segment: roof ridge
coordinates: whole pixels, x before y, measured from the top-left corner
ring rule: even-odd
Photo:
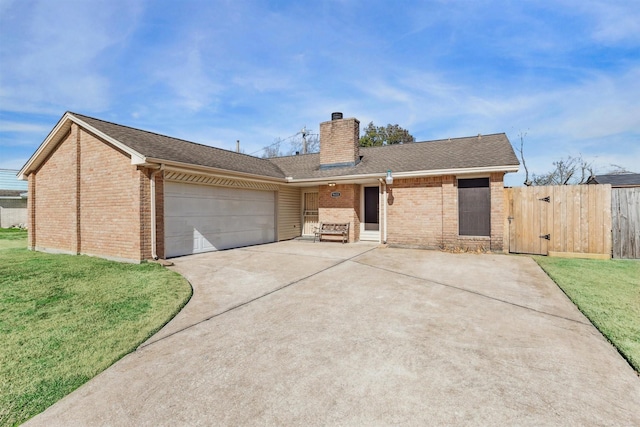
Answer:
[[[422,142],[432,142],[445,141],[461,139],[477,138],[478,136],[483,137],[495,136],[502,135],[506,135],[506,133],[504,132],[496,132],[498,133],[483,134],[479,133],[476,135],[472,135],[460,137],[446,138],[442,138],[433,140],[419,141]]]
[[[286,158],[295,157],[299,157],[315,155],[321,154],[318,152],[313,152],[315,153],[297,154],[292,154],[288,155],[278,156],[267,158],[266,157],[267,160],[276,159]]]
[[[452,141],[457,140],[471,139],[478,138],[478,135],[473,135],[471,136],[458,137],[450,138],[443,138],[439,139],[431,140],[418,141],[400,144],[391,144],[376,146],[361,146],[358,148],[372,149],[376,149],[388,147],[393,147],[402,145],[409,146],[413,144],[435,143],[438,142],[448,142]],[[504,135],[506,136],[506,132],[498,132],[500,133],[484,134],[479,134],[481,138],[484,137],[488,137]]]

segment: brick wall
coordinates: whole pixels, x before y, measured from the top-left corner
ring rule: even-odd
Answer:
[[[76,203],[77,181],[77,141],[78,127],[74,125],[71,130],[34,175],[29,177],[30,188],[29,189],[29,200],[32,204],[31,215],[32,225],[29,230],[30,247],[35,249],[57,251],[76,254],[78,249],[77,244],[77,208]]]
[[[491,211],[491,250],[496,251],[501,251],[504,247],[504,226],[503,226],[505,218],[504,189],[504,173],[500,172],[501,173],[492,173],[490,176]]]
[[[322,186],[318,187],[319,199],[319,221],[326,223],[349,223],[349,242],[353,242],[359,240],[360,222],[360,185],[354,184],[339,184],[334,187]],[[340,192],[340,197],[331,197],[332,192]]]
[[[158,257],[163,259],[165,258],[164,217],[164,172],[160,172],[155,175],[156,187],[156,253]]]
[[[442,215],[443,211],[442,182],[441,177],[427,178],[403,179],[394,179],[394,184],[387,188],[388,195],[387,216],[387,242],[391,244],[399,244],[432,248],[441,247],[443,226]]]
[[[359,159],[359,121],[353,118],[328,121],[320,124],[320,165],[345,164],[355,164]]]
[[[148,171],[140,170],[130,164],[129,156],[99,139],[73,123],[70,132],[34,174],[29,175],[29,246],[35,249],[76,254],[80,253],[124,260],[138,261],[150,257],[149,200]],[[140,221],[146,215],[146,220]]]
[[[458,234],[459,230],[458,219],[458,190],[456,177],[451,175],[442,176],[442,238],[441,247],[445,248],[458,246]]]
[[[457,181],[455,176],[430,177],[407,179],[396,179],[389,190],[387,243],[391,244],[430,248],[458,248],[474,250],[480,247],[497,251],[502,250],[504,228],[503,173],[491,174],[490,180],[491,200],[491,237],[458,236],[458,202]]]
[[[151,242],[151,190],[150,179],[152,171],[146,168],[139,167],[138,170],[139,187],[138,185],[139,197],[139,214],[138,212],[139,232],[138,237],[140,257],[143,259],[149,259],[152,257]]]
[[[80,217],[80,240],[81,253],[118,258],[140,260],[142,251],[140,237],[142,233],[140,219],[140,212],[143,207],[141,196],[143,185],[143,174],[130,164],[129,156],[110,146],[84,130],[80,130],[80,167],[79,171],[80,187],[79,197]]]
[[[36,189],[36,175],[37,174],[33,173],[28,176],[28,190],[27,213],[28,241],[28,248],[35,251],[36,234],[35,211]]]

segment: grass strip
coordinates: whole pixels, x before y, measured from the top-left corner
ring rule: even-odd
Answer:
[[[637,372],[640,372],[640,260],[603,260],[575,259],[535,256],[534,259],[557,284],[580,310],[620,352]]]
[[[1,230],[0,235],[0,355],[0,425],[17,425],[39,413],[132,351],[169,321],[188,302],[192,291],[187,281],[178,274],[152,263],[138,265],[119,263],[86,256],[56,255],[27,251],[24,233],[21,239],[4,238],[15,234]],[[19,241],[21,248],[12,247]]]
[[[12,228],[0,228],[0,250],[4,249],[15,248],[27,248],[27,231],[22,229]]]

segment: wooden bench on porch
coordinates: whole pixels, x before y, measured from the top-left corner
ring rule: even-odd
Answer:
[[[342,236],[342,243],[346,243],[348,241],[349,233],[349,223],[320,223],[314,232],[314,243],[318,239],[321,243],[323,235],[329,235]]]

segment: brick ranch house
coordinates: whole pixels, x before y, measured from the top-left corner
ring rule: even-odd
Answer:
[[[432,248],[455,247],[503,250],[504,218],[503,179],[504,173],[517,171],[519,163],[505,133],[380,147],[359,147],[359,121],[334,112],[332,120],[320,123],[320,153],[265,159],[198,144],[68,112],[63,116],[18,174],[21,179],[28,180],[29,249],[49,252],[92,255],[112,259],[135,262],[278,241],[311,235],[319,222],[349,223],[349,241],[378,241],[393,245]],[[385,181],[388,174],[394,179],[390,186]]]

